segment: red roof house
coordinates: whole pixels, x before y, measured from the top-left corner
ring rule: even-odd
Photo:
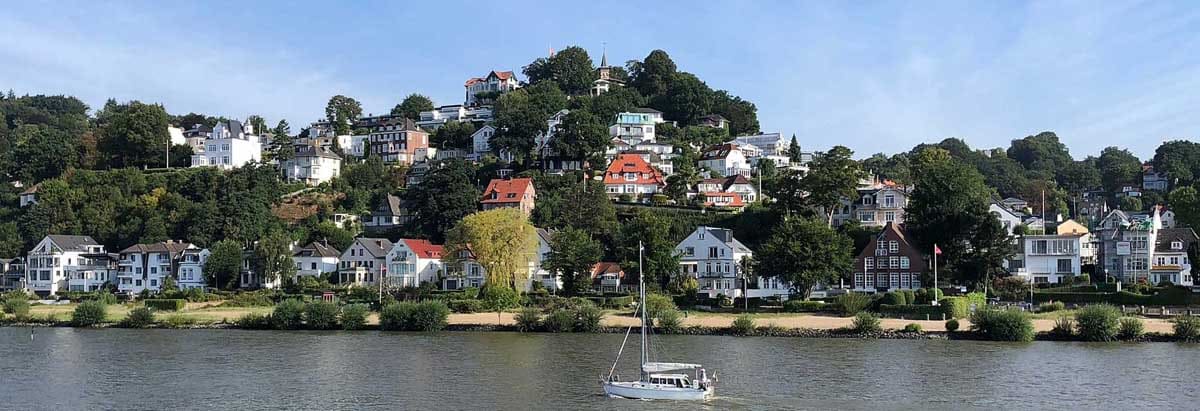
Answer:
[[[530,215],[535,205],[536,195],[532,178],[514,178],[512,179],[494,179],[490,181],[480,200],[483,210],[489,210],[497,208],[510,207],[520,209],[526,216]]]
[[[604,183],[606,187],[606,192],[611,196],[617,196],[627,194],[634,198],[645,197],[658,193],[666,187],[666,182],[661,172],[644,160],[641,156],[634,154],[622,154],[617,156],[609,166],[604,175]]]

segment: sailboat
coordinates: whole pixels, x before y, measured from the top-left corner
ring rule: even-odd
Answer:
[[[629,328],[607,377],[602,378],[603,389],[608,396],[632,399],[692,400],[706,400],[714,394],[715,375],[711,380],[700,364],[659,362],[653,362],[649,360],[647,332],[650,326],[646,313],[646,296],[642,263],[642,256],[644,249],[639,242],[639,315],[641,319],[640,331],[641,335],[640,375],[637,381],[622,381],[615,373],[617,364],[628,340],[633,327]]]

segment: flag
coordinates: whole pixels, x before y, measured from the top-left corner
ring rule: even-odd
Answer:
[[[935,244],[934,247],[934,254],[937,255],[941,255],[942,253],[941,249]]]

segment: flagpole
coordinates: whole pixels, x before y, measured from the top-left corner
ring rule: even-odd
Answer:
[[[935,305],[937,304],[938,284],[937,260],[938,252],[938,248],[936,244],[934,244],[933,257],[934,278],[933,289],[933,294],[931,298]]]

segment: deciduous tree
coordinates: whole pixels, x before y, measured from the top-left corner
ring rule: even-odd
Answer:
[[[420,118],[420,112],[425,111],[430,111],[434,109],[434,103],[430,98],[424,95],[414,93],[405,97],[401,103],[394,107],[391,111],[391,115],[398,115],[408,119],[417,120]]]
[[[500,208],[476,213],[464,217],[447,235],[446,252],[453,264],[461,263],[460,252],[469,251],[486,273],[485,287],[505,287],[521,291],[528,280],[530,263],[537,248],[536,231],[520,210],[513,208]]]
[[[243,258],[241,246],[235,241],[229,240],[223,240],[216,243],[209,257],[206,261],[203,273],[207,281],[211,286],[223,289],[231,289],[237,285]]]
[[[806,299],[813,286],[821,283],[830,284],[853,270],[852,243],[850,239],[831,228],[823,221],[792,217],[774,227],[771,235],[755,256],[755,270],[760,276],[777,278],[791,283],[797,293]]]
[[[347,135],[351,134],[352,128],[352,123],[361,116],[362,112],[361,104],[355,99],[342,95],[337,95],[330,98],[325,111],[327,120],[332,124],[337,135]]]
[[[550,246],[551,251],[543,265],[548,271],[561,274],[563,282],[563,291],[568,295],[573,295],[589,291],[592,285],[591,272],[593,266],[599,261],[603,254],[601,244],[592,238],[589,234],[582,230],[572,228],[568,228],[553,234]]]

